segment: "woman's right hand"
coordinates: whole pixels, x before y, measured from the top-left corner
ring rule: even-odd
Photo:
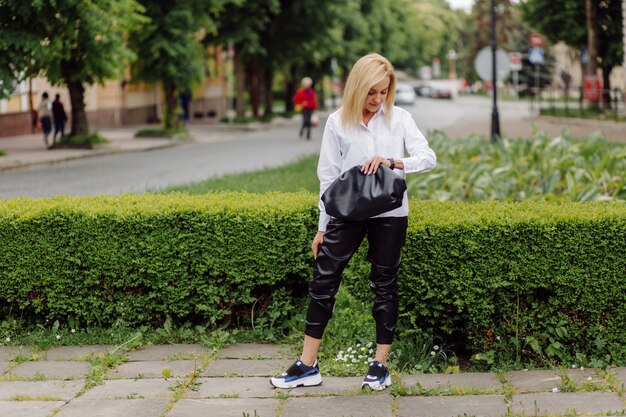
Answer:
[[[318,231],[313,240],[312,247],[314,258],[317,258],[318,251],[319,245],[323,244],[323,239],[325,232],[322,231]]]

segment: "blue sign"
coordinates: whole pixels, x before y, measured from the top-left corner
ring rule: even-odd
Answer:
[[[536,47],[535,48],[531,48],[529,51],[529,55],[528,57],[530,62],[535,65],[539,65],[543,64],[544,60],[544,52],[542,48]]]
[[[587,47],[583,47],[581,50],[581,64],[585,65],[588,64],[589,64],[589,53]]]

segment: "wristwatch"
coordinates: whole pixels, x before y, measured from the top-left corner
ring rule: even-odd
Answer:
[[[390,167],[388,167],[392,170],[396,169],[395,168],[395,162],[393,158],[386,158],[388,159],[390,163]]]

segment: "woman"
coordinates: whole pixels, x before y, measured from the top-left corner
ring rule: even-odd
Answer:
[[[48,136],[50,135],[52,128],[52,117],[51,106],[49,101],[49,97],[47,92],[42,93],[42,99],[39,105],[38,110],[38,115],[41,126],[42,127],[44,143],[47,149],[48,147]]]
[[[405,241],[408,211],[408,200],[405,192],[401,207],[362,221],[344,221],[328,216],[320,199],[320,214],[318,230],[312,244],[314,263],[314,277],[309,290],[311,298],[306,318],[304,347],[300,357],[284,374],[271,378],[270,383],[278,388],[319,385],[322,381],[317,361],[317,354],[325,328],[331,316],[343,269],[366,235],[370,246],[367,259],[371,262],[370,285],[375,295],[373,314],[376,324],[376,353],[361,386],[381,391],[392,384],[387,364],[387,358],[393,339],[398,316],[397,285],[396,280],[401,262],[400,251]],[[362,172],[371,175],[383,164],[401,177],[408,173],[429,171],[436,166],[436,157],[409,112],[393,106],[396,78],[391,62],[379,54],[369,54],[359,59],[351,70],[344,93],[343,106],[329,117],[325,127],[318,166],[321,195],[340,174],[356,165],[360,165]],[[410,156],[404,158],[405,148]]]
[[[302,124],[300,130],[299,136],[302,137],[304,130],[307,129],[307,133],[306,137],[308,141],[311,136],[311,129],[312,125],[311,121],[313,114],[317,108],[317,99],[316,94],[312,86],[312,79],[308,77],[304,77],[301,82],[302,87],[297,90],[294,96],[294,103],[296,107],[301,109],[302,113]]]

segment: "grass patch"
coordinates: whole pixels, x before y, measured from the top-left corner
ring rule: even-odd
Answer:
[[[16,395],[10,398],[10,401],[59,401],[63,400],[60,397],[56,396],[47,396],[43,395],[39,396],[24,395],[20,394],[21,395]]]
[[[193,139],[191,135],[185,127],[181,127],[179,128],[170,129],[162,128],[149,128],[140,130],[134,134],[136,138],[166,138],[182,140],[189,140]]]
[[[6,152],[4,150],[0,149],[0,157],[2,156],[6,156]]]
[[[60,140],[50,147],[50,149],[65,149],[70,148],[75,149],[94,149],[94,148],[104,144],[109,143],[109,141],[103,137],[97,132],[92,132],[82,135],[73,135],[75,136],[66,135],[62,136]]]
[[[198,183],[167,188],[163,193],[176,192],[182,192],[192,194],[201,194],[220,191],[244,191],[256,193],[261,193],[273,191],[290,192],[305,191],[319,192],[319,184],[316,173],[318,159],[318,155],[312,155],[296,162],[285,166],[247,173],[230,175]]]

